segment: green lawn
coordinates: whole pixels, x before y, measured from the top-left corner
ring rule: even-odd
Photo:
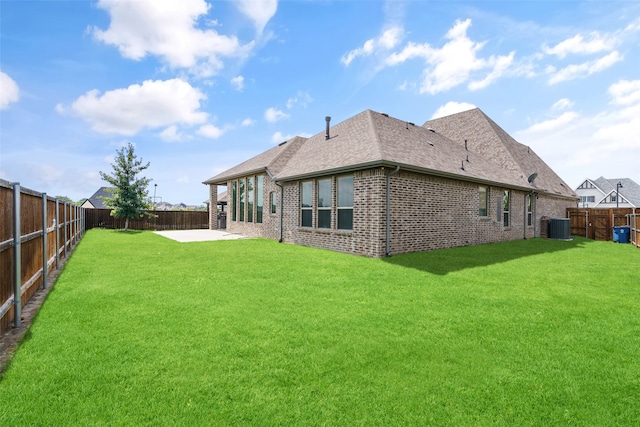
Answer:
[[[136,233],[90,230],[79,244],[0,382],[0,425],[430,425],[479,426],[576,425],[581,426],[638,425],[640,410],[640,250],[632,246],[578,239],[571,242],[538,239],[373,259],[261,240],[177,243],[148,232]]]

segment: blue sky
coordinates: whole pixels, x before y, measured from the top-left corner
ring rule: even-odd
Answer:
[[[110,172],[116,150],[131,141],[139,157],[152,164],[144,174],[157,186],[157,197],[171,203],[201,204],[209,195],[203,181],[293,136],[310,136],[324,131],[325,116],[331,116],[333,125],[369,108],[419,125],[432,118],[477,106],[520,142],[529,145],[572,187],[587,179],[628,177],[640,183],[640,2],[634,1],[279,1],[96,1],[0,0],[0,177],[32,189],[77,200],[90,196],[103,184],[98,171]]]

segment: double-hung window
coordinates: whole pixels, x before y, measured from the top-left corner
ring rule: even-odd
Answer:
[[[256,177],[256,223],[263,223],[263,207],[264,203],[263,199],[264,183],[264,176],[261,175]]]
[[[479,199],[479,216],[486,217],[488,214],[488,194],[487,187],[480,186],[478,189]]]
[[[313,225],[312,221],[313,197],[313,181],[305,181],[301,183],[301,218],[300,222],[301,226],[306,227],[312,227]]]
[[[237,181],[233,181],[232,184],[232,207],[231,205],[232,213],[232,221],[236,221],[237,217]]]
[[[321,179],[317,181],[317,228],[331,228],[332,194],[332,178],[327,179]]]
[[[530,226],[532,225],[532,196],[533,195],[529,194],[527,196],[527,225]]]
[[[277,197],[275,192],[271,192],[270,195],[270,213],[272,214],[276,214],[277,204]]]
[[[344,230],[353,230],[353,213],[354,191],[354,176],[343,176],[337,178],[337,228]]]
[[[245,180],[240,178],[239,183],[239,221],[244,223],[245,219]]]
[[[250,176],[247,180],[247,222],[253,222],[254,210],[254,196],[255,198],[254,189],[254,178]]]
[[[510,215],[509,217],[510,209],[510,191],[506,190],[505,189],[503,196],[503,225],[506,227],[510,226],[509,225],[509,221]]]

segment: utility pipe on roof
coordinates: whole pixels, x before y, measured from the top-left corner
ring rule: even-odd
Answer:
[[[390,181],[391,175],[398,173],[401,168],[398,164],[395,169],[386,175],[386,253],[387,258],[391,256],[390,249]]]

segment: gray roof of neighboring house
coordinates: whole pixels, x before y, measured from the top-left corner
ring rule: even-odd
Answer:
[[[619,188],[619,194],[633,205],[640,208],[640,185],[631,179],[627,178],[609,179],[602,177],[595,180],[589,180],[593,183],[606,195],[616,190],[616,184],[620,182],[623,186]]]
[[[399,165],[401,169],[476,182],[498,184],[512,188],[533,189],[527,178],[532,172],[537,172],[536,186],[539,190],[568,197],[576,197],[574,192],[531,150],[514,140],[480,111],[475,109],[472,114],[461,113],[440,119],[429,121],[422,127],[369,110],[363,112],[331,127],[330,139],[326,140],[324,131],[307,139],[298,137],[267,151],[208,180],[206,184],[226,184],[227,180],[264,170],[279,181],[292,180],[382,166],[394,167]],[[464,143],[456,142],[456,127],[461,128],[458,132],[470,135],[477,142],[465,149]]]
[[[104,197],[111,198],[114,196],[109,192],[107,190],[108,187],[102,187],[96,191],[88,200],[96,209],[103,209],[108,208],[104,202]]]

